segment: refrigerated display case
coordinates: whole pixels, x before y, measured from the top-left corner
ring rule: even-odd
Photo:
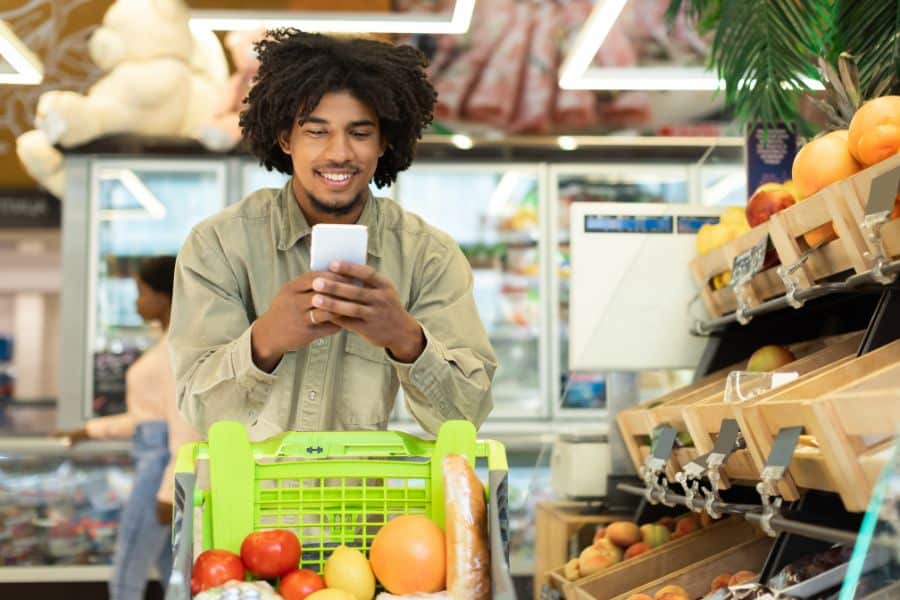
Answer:
[[[0,582],[65,580],[108,580],[120,515],[131,489],[133,472],[127,445],[107,442],[89,442],[73,447],[52,439],[28,437],[0,439],[0,571]]]
[[[96,162],[89,201],[92,224],[90,271],[91,286],[88,304],[95,308],[87,314],[91,320],[90,334],[87,338],[90,376],[86,398],[90,403],[85,409],[85,416],[118,414],[125,409],[124,375],[127,368],[160,336],[154,325],[143,323],[135,308],[137,293],[135,278],[142,261],[151,256],[175,255],[193,226],[225,206],[224,164],[209,161],[184,163],[168,161],[143,162],[109,160]]]
[[[408,171],[401,173],[396,186],[396,199],[402,206],[442,229],[457,241],[473,268],[475,301],[499,362],[493,385],[494,417],[504,419],[542,419],[548,414],[545,350],[549,333],[541,294],[545,288],[544,239],[541,233],[544,190],[541,165],[463,165],[417,164]]]

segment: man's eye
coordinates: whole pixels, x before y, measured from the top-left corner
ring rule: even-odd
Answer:
[[[307,130],[307,134],[314,136],[318,136],[325,135],[327,132],[324,130]]]
[[[371,132],[367,132],[363,131],[364,132],[352,132],[352,134],[355,138],[360,139],[366,139],[370,137],[371,136]]]

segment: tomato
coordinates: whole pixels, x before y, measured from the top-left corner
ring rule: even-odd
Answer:
[[[242,542],[240,554],[244,564],[249,571],[259,578],[275,578],[297,568],[300,559],[301,545],[295,534],[286,530],[267,530],[250,533]]]
[[[221,585],[231,580],[243,581],[245,577],[245,570],[240,557],[233,553],[225,550],[212,549],[202,552],[197,558],[194,564],[191,575],[191,592],[195,595],[209,588]]]
[[[323,578],[313,571],[305,569],[293,571],[282,577],[278,586],[278,593],[286,600],[303,600],[314,592],[326,588]]]

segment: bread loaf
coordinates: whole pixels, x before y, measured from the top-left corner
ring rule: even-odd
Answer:
[[[447,558],[447,591],[454,600],[491,600],[490,555],[487,525],[487,514],[484,487],[463,455],[447,455],[443,461]]]

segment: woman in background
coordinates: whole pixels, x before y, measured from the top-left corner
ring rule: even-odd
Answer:
[[[109,585],[111,600],[143,600],[150,566],[156,564],[161,584],[165,587],[172,567],[170,533],[176,452],[182,444],[200,439],[177,411],[174,374],[170,363],[167,334],[170,317],[175,261],[173,255],[150,258],[141,265],[136,281],[138,289],[136,308],[144,322],[159,322],[164,333],[158,343],[144,352],[126,372],[126,413],[87,420],[83,429],[62,433],[74,443],[88,439],[131,438],[135,468],[133,489],[121,516],[114,561],[114,573]]]

